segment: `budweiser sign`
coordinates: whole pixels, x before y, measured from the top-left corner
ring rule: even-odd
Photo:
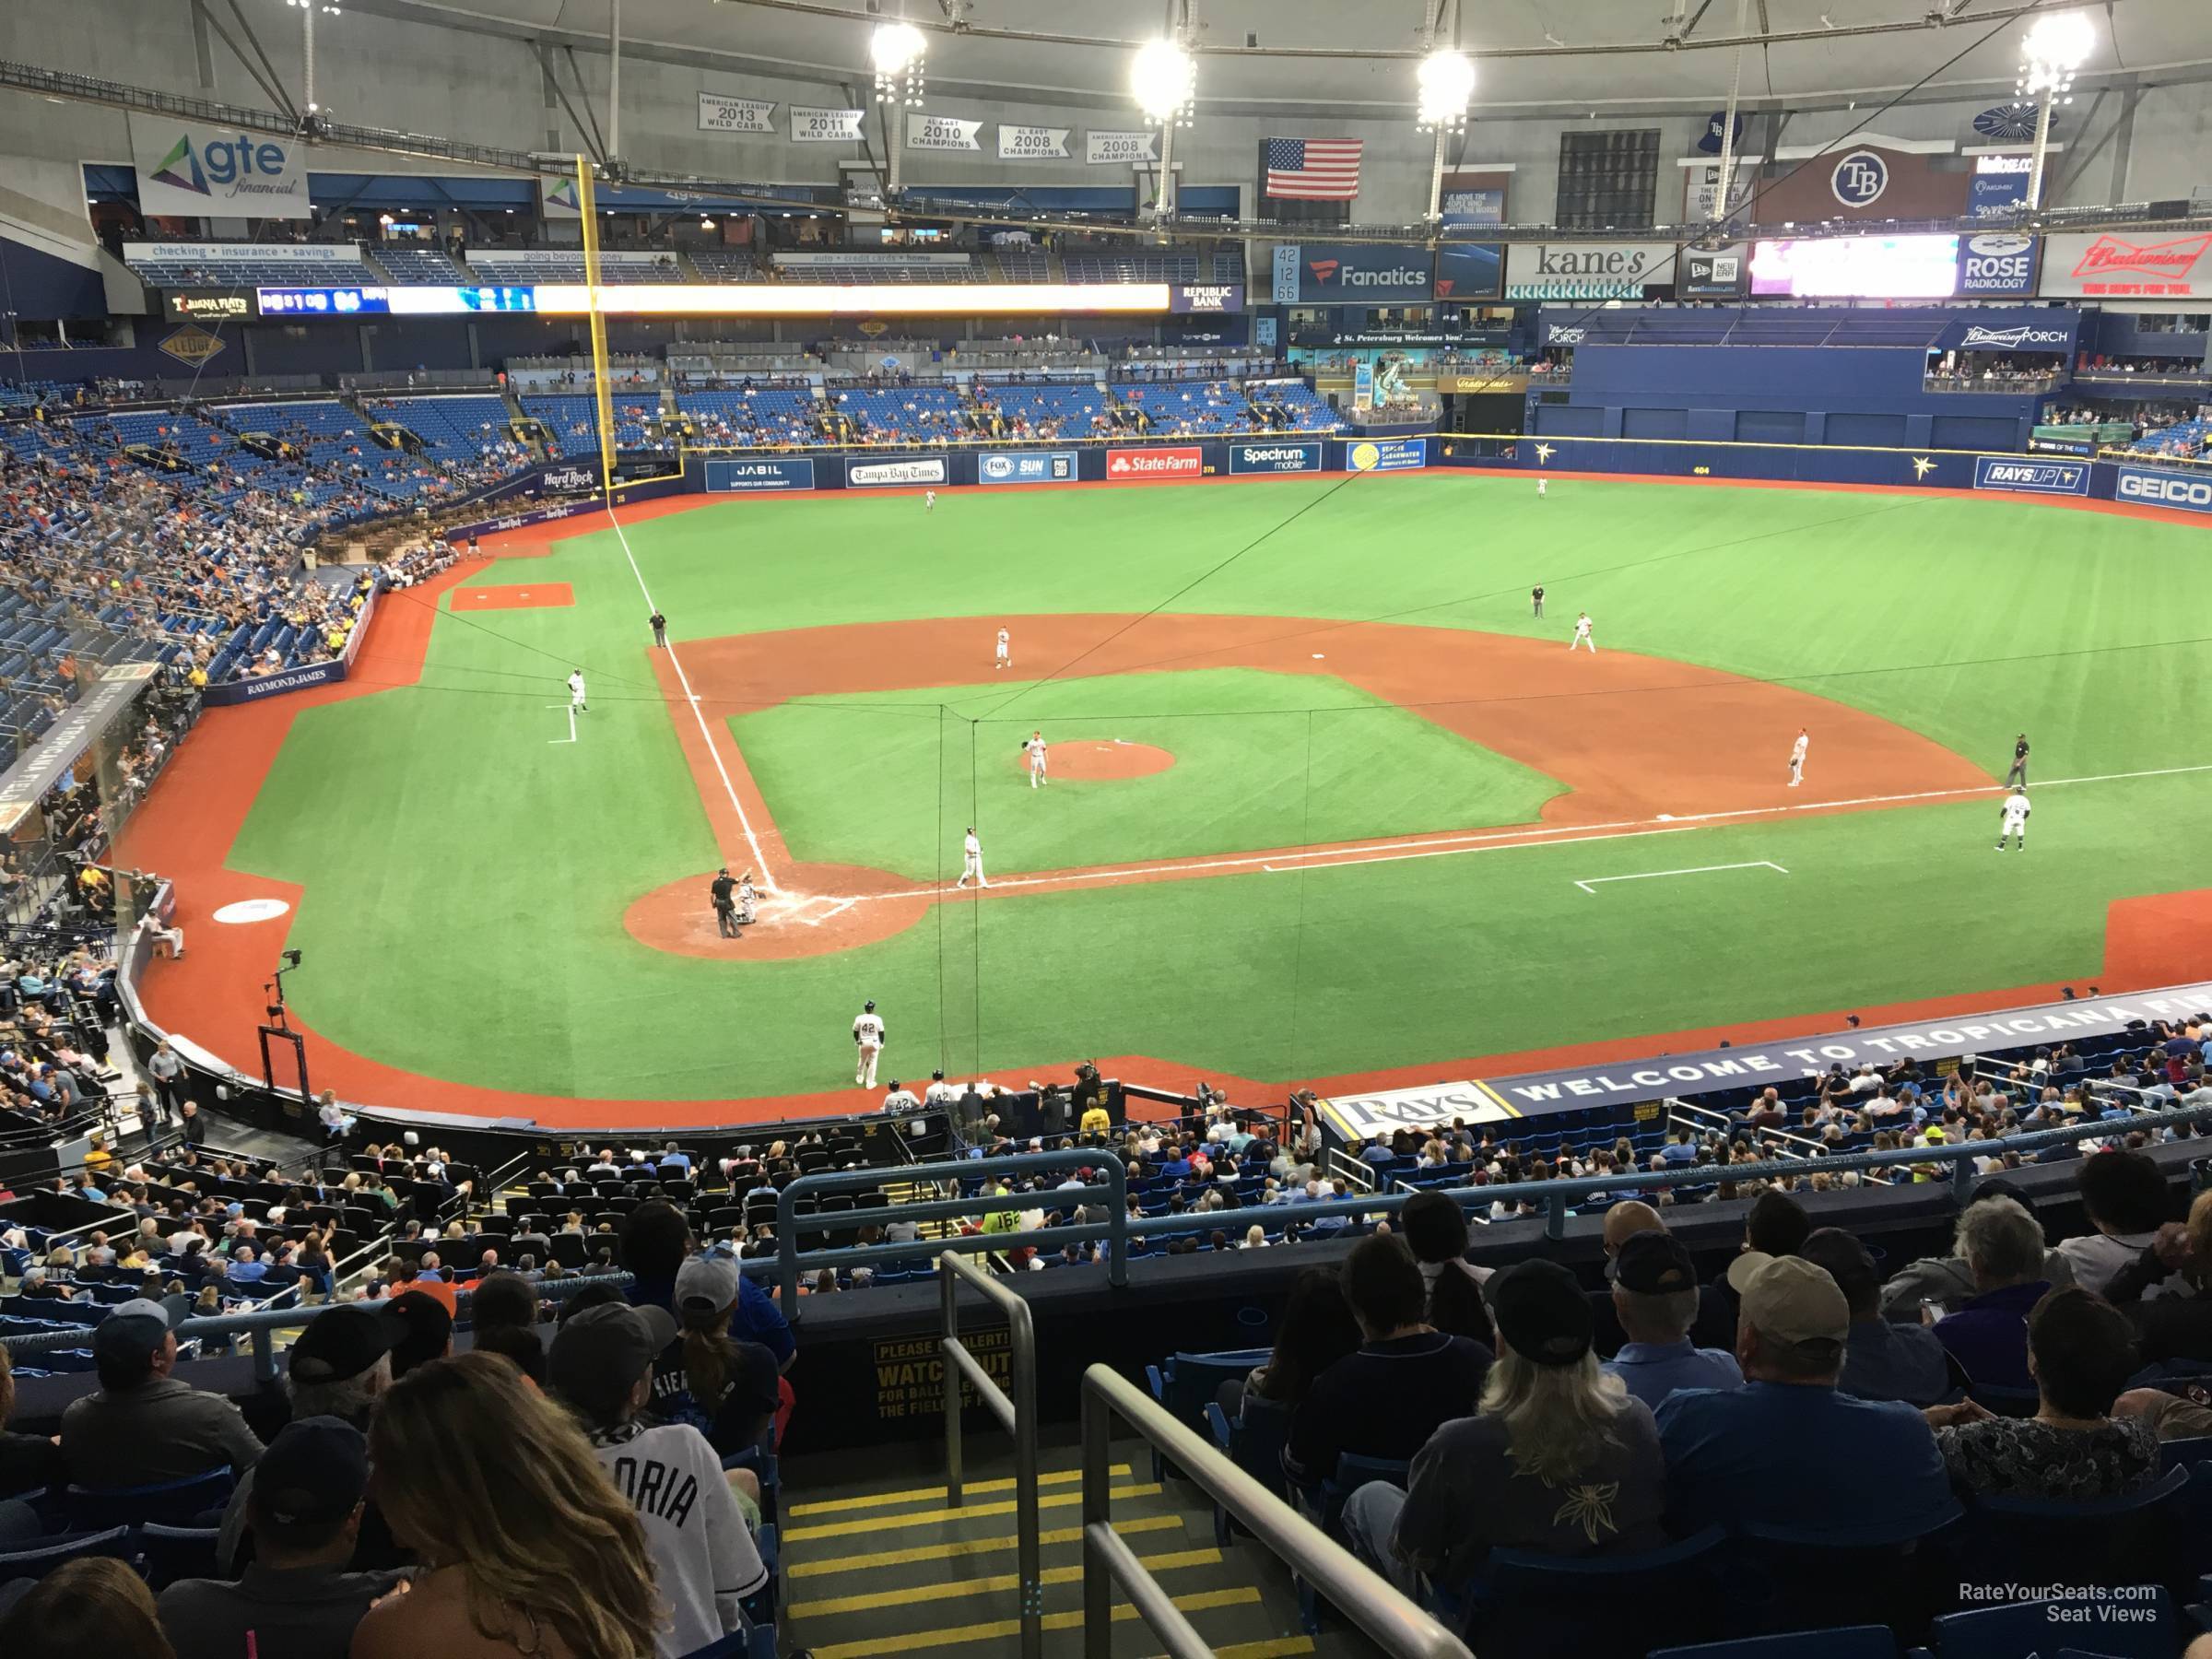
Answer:
[[[2204,298],[2212,293],[2212,233],[2201,233],[2152,242],[2108,233],[2065,235],[2051,238],[2042,292],[2048,297],[2149,297]]]

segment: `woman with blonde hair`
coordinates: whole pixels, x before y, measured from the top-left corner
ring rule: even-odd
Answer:
[[[571,1415],[528,1385],[511,1361],[472,1352],[417,1367],[382,1396],[371,1431],[372,1495],[401,1544],[414,1550],[420,1564],[410,1593],[373,1607],[355,1633],[349,1659],[651,1659],[665,1615],[638,1512],[616,1488]]]

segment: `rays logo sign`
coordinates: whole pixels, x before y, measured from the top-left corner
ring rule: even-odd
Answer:
[[[1846,206],[1864,207],[1871,206],[1882,196],[1890,182],[1888,164],[1879,154],[1872,150],[1861,149],[1850,152],[1840,160],[1831,172],[1831,192],[1836,199]]]
[[[265,218],[307,218],[312,215],[302,150],[298,144],[265,135],[177,125],[147,118],[133,118],[132,130],[141,211],[147,215],[205,216],[214,213]]]

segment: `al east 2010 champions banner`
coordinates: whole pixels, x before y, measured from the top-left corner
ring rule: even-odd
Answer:
[[[916,150],[979,152],[981,148],[979,135],[982,124],[981,121],[936,115],[917,114],[908,116],[906,148]]]
[[[130,124],[140,211],[148,218],[159,216],[308,219],[312,214],[303,146],[292,139],[178,123],[150,116],[133,115]]]

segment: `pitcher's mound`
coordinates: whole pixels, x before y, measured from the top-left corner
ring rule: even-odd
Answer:
[[[1050,742],[1048,780],[1115,781],[1151,775],[1167,770],[1176,762],[1173,753],[1148,744],[1107,739]],[[1018,769],[1027,771],[1027,757],[1018,752],[1015,757]]]

